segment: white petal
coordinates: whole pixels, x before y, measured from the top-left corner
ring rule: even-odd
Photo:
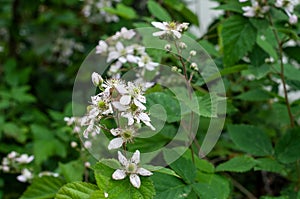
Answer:
[[[120,94],[127,94],[128,92],[126,88],[122,85],[115,85],[115,87]]]
[[[116,180],[121,180],[125,178],[126,176],[126,172],[123,170],[118,169],[112,174],[112,178]]]
[[[137,98],[140,102],[145,103],[146,103],[146,97],[142,95],[138,95]]]
[[[137,188],[140,188],[141,182],[139,176],[136,174],[131,174],[130,177],[130,181],[133,186]]]
[[[137,164],[140,162],[140,151],[138,150],[136,150],[133,155],[131,159],[131,162]]]
[[[153,36],[161,36],[167,33],[166,31],[157,31],[159,32],[155,32],[154,31]]]
[[[175,30],[172,30],[172,32],[177,38],[181,38],[181,33]]]
[[[135,98],[134,99],[134,104],[138,107],[143,110],[146,110],[146,107],[139,101]]]
[[[127,166],[128,162],[129,161],[125,158],[127,157],[124,157],[122,153],[119,151],[118,152],[118,159],[120,163],[124,166]]]
[[[137,173],[140,175],[145,176],[149,176],[153,174],[153,173],[149,171],[146,169],[142,168],[138,168]]]
[[[127,95],[123,95],[120,99],[120,103],[123,105],[128,105],[131,101],[131,96]]]
[[[17,180],[21,182],[26,182],[27,180],[25,176],[21,175],[19,175],[18,177],[17,175]]]
[[[120,56],[119,52],[113,51],[111,51],[108,56],[107,61],[107,62],[111,62],[111,61],[116,59]]]
[[[129,108],[128,107],[123,105],[119,102],[115,101],[116,102],[112,102],[112,105],[117,109],[120,111],[125,111]]]
[[[124,49],[124,47],[122,43],[120,42],[119,41],[116,45],[116,48],[119,52]]]
[[[117,136],[120,134],[120,129],[116,128],[118,129],[111,129],[110,131],[112,135]]]
[[[161,29],[162,30],[166,30],[167,28],[163,23],[159,22],[152,22],[151,24],[155,27]]]
[[[111,140],[108,146],[109,151],[110,150],[120,148],[122,145],[124,143],[122,138],[115,138]]]
[[[121,63],[125,64],[123,63],[127,63],[127,59],[126,58],[122,56],[123,57],[119,57],[118,59]]]
[[[150,122],[151,120],[149,116],[145,113],[140,113],[138,117],[140,118],[138,119],[140,119],[144,122]]]
[[[134,56],[129,54],[130,55],[126,55],[128,56],[126,57],[129,62],[133,63],[137,63],[138,59]]]

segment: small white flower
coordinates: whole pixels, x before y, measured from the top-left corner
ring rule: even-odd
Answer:
[[[111,50],[108,55],[107,62],[110,62],[114,60],[117,60],[124,64],[125,63],[129,62],[132,63],[136,63],[138,58],[133,55],[134,51],[134,48],[132,46],[124,47],[124,46],[121,42],[117,42],[116,47],[115,45],[115,50]]]
[[[264,17],[264,14],[269,11],[269,6],[264,6],[258,5],[260,4],[256,1],[255,0],[252,4],[252,6],[248,6],[242,7],[243,12],[244,11],[243,15],[247,17]]]
[[[39,172],[38,177],[48,176],[59,177],[59,174],[57,173],[52,172],[48,171],[44,171],[40,173]]]
[[[145,54],[144,56],[143,54],[138,63],[139,68],[140,67],[143,67],[147,70],[149,71],[153,71],[159,64],[155,62],[152,62],[152,60],[149,56]]]
[[[0,167],[3,171],[4,172],[9,172],[10,171],[10,167],[6,165],[4,165],[0,166]]]
[[[21,164],[27,164],[33,161],[34,157],[33,155],[29,156],[27,155],[29,154],[22,154],[20,157],[16,158],[16,161]]]
[[[64,120],[67,124],[69,126],[73,125],[76,121],[76,118],[72,117],[64,117]]]
[[[238,1],[242,3],[243,2],[247,2],[249,0],[240,0]]]
[[[118,169],[112,174],[112,178],[116,180],[120,180],[124,179],[128,174],[129,176],[129,178],[132,185],[137,188],[140,188],[141,184],[140,177],[137,175],[148,176],[152,175],[152,172],[149,171],[143,168],[140,168],[138,165],[140,161],[140,153],[137,149],[130,160],[127,160],[120,151],[118,151],[118,157],[119,161],[123,167],[123,169]]]
[[[125,27],[122,27],[120,32],[117,32],[113,37],[112,36],[113,40],[118,40],[120,37],[128,40],[132,39],[136,34],[137,33],[133,30],[129,30]]]
[[[102,40],[101,39],[96,47],[96,54],[100,54],[105,53],[108,51],[108,44],[104,41]]]
[[[172,48],[170,44],[166,44],[164,47],[165,50],[170,51],[172,50]]]
[[[33,174],[26,168],[24,170],[23,168],[21,175],[17,176],[17,180],[21,182],[26,182],[32,179],[33,178]]]
[[[198,71],[198,65],[194,62],[193,63],[192,62],[190,66],[191,68],[192,69]]]
[[[14,159],[18,154],[17,152],[13,151],[11,152],[6,156],[10,159]]]
[[[109,195],[106,191],[104,194],[105,199],[106,197],[107,199]]]
[[[299,1],[297,0],[276,0],[275,5],[276,7],[285,9],[287,11],[292,13],[294,10],[295,5],[299,4]]]
[[[161,30],[162,31],[155,32],[154,31],[153,36],[158,36],[163,37],[165,36],[170,37],[174,39],[178,39],[181,38],[183,31],[187,29],[189,24],[188,23],[184,23],[180,24],[173,22],[168,23],[166,22],[152,22],[151,24],[155,27]]]
[[[84,165],[86,168],[90,168],[91,165],[90,162],[85,162]]]
[[[113,136],[118,137],[113,139],[112,139],[109,144],[108,147],[109,150],[120,148],[124,143],[132,142],[134,138],[135,134],[135,130],[132,128],[128,128],[122,129],[118,128],[116,129],[111,129],[110,131]]]
[[[101,86],[102,82],[103,84],[103,79],[100,74],[99,74],[95,72],[93,72],[91,78],[92,76],[92,81],[95,86]]]

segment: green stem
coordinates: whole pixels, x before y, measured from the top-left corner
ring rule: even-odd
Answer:
[[[278,45],[279,54],[280,64],[280,78],[283,85],[284,95],[286,105],[290,121],[290,125],[293,129],[294,125],[294,119],[293,114],[292,114],[290,105],[287,92],[286,84],[284,75],[284,71],[283,54],[282,43],[279,38],[279,36],[274,26],[274,24],[271,16],[269,13],[269,21],[272,28],[273,33],[275,37],[276,41]]]

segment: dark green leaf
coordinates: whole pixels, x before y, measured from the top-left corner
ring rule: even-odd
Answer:
[[[216,171],[221,171],[238,172],[245,172],[250,170],[254,167],[256,163],[254,159],[252,157],[248,156],[241,156],[233,158],[228,161],[221,164],[217,166]]]
[[[254,126],[246,125],[228,125],[228,131],[233,142],[242,150],[246,152],[254,155],[259,156],[271,155],[273,152],[273,150],[270,138],[260,129]]]
[[[55,197],[55,199],[89,199],[91,194],[95,191],[98,190],[97,186],[89,183],[83,182],[72,182],[74,183],[69,183],[63,186],[58,192]]]
[[[46,176],[39,178],[39,177],[34,179],[32,183],[23,194],[20,199],[53,199],[57,192],[65,183],[61,178],[52,177],[48,176]]]

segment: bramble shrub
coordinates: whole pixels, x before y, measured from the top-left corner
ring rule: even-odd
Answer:
[[[37,1],[3,0],[0,7],[0,83],[0,137],[1,141],[0,150],[1,157],[0,198],[43,199],[96,199],[100,198],[141,199],[175,199],[179,198],[200,199],[254,198],[267,199],[300,199],[300,89],[299,40],[300,26],[298,22],[300,11],[299,0],[214,0],[217,6],[211,9],[223,11],[211,24],[206,32],[200,37],[197,28],[201,26],[197,15],[189,9],[187,2],[180,0],[95,0]]]

